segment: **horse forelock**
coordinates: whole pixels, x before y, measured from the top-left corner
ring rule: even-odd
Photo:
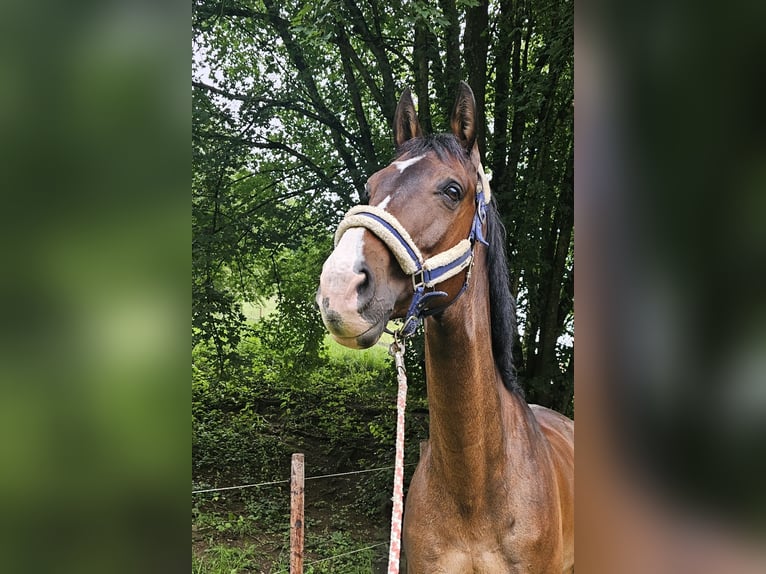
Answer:
[[[397,148],[395,156],[395,161],[406,155],[413,156],[417,156],[431,151],[435,152],[439,160],[446,163],[455,157],[464,163],[470,162],[470,157],[455,136],[451,134],[434,134],[421,137],[410,139]]]

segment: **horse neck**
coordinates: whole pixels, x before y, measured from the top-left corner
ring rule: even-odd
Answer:
[[[429,440],[432,468],[444,478],[444,482],[458,496],[464,491],[475,497],[476,493],[489,491],[488,487],[493,481],[502,480],[501,470],[509,466],[502,463],[508,459],[509,450],[503,430],[508,425],[522,427],[527,424],[529,410],[524,401],[506,390],[496,367],[492,351],[488,286],[488,280],[484,257],[478,257],[469,289],[438,318],[430,318],[426,324],[426,371],[430,418]],[[528,433],[513,431],[514,438]]]

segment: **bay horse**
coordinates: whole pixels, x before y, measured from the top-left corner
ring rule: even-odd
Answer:
[[[421,319],[425,320],[425,362],[430,421],[429,434],[407,494],[404,522],[403,545],[409,574],[458,573],[574,573],[574,421],[546,408],[527,404],[515,379],[510,345],[515,331],[515,304],[509,290],[504,231],[481,164],[476,138],[476,104],[470,87],[462,82],[451,118],[452,134],[423,135],[409,89],[404,92],[396,108],[393,130],[397,156],[391,164],[371,176],[367,182],[368,205],[353,207],[336,231],[336,247],[323,266],[317,300],[323,320],[333,338],[349,348],[366,348],[376,343],[391,318],[405,318],[404,332],[412,332]]]

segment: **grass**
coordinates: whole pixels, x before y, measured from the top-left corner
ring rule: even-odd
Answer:
[[[344,363],[355,363],[364,368],[385,368],[388,358],[388,350],[391,340],[390,335],[384,334],[379,342],[371,348],[360,350],[347,348],[334,341],[330,335],[325,335],[325,346],[331,360]]]
[[[229,574],[243,572],[261,572],[258,564],[261,560],[253,545],[242,548],[220,544],[210,547],[200,556],[192,554],[192,574]]]
[[[374,543],[358,540],[349,532],[329,531],[307,533],[304,550],[304,574],[371,574],[380,570],[385,560],[387,549],[387,543]],[[287,574],[289,570],[289,541],[286,531],[280,543],[272,547],[272,552],[264,551],[262,536],[255,536],[255,543],[241,542],[235,545],[228,541],[219,541],[192,552],[192,574],[220,574],[251,573]]]

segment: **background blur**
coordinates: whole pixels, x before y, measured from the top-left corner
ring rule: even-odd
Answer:
[[[2,569],[7,572],[167,572],[188,567],[188,521],[189,487],[189,417],[188,364],[190,210],[188,200],[190,122],[189,67],[189,6],[149,2],[34,2],[4,1],[0,26],[0,223],[0,509]]]
[[[764,138],[764,4],[752,2],[718,4],[671,1],[594,4],[576,7],[575,213],[579,342],[576,367],[578,563],[585,572],[764,572],[766,397],[765,377],[766,165]],[[190,242],[189,173],[189,6],[135,2],[46,4],[6,1],[0,37],[0,128],[2,151],[0,378],[0,513],[4,530],[0,550],[5,571],[162,572],[188,569],[189,425],[188,351]]]
[[[766,13],[763,3],[739,2],[725,5],[673,1],[604,3],[576,7],[576,259],[579,270],[576,291],[578,346],[576,375],[577,449],[578,566],[589,572],[766,572],[764,536],[766,524],[766,298],[766,116],[763,105],[766,87],[759,72],[766,50],[763,32]]]

